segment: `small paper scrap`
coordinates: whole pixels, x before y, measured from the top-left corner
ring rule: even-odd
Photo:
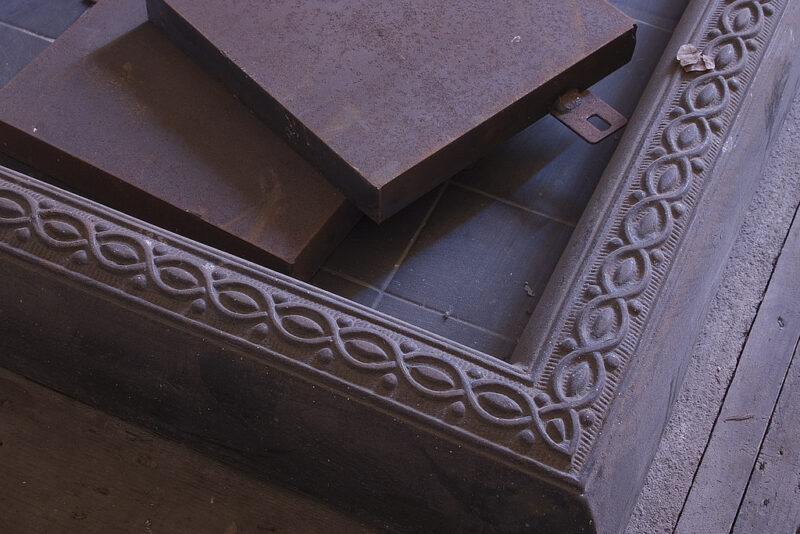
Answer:
[[[693,44],[685,44],[679,47],[676,60],[677,59],[686,72],[703,72],[715,69],[715,63],[713,58],[700,52]]]

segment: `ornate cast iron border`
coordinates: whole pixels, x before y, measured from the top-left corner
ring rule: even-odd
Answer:
[[[717,154],[730,148],[724,144],[742,97],[746,92],[786,2],[773,0],[739,0],[712,3],[706,23],[697,29],[692,40],[705,54],[715,58],[716,69],[701,74],[686,74],[675,63],[674,74],[667,91],[671,107],[665,116],[657,118],[649,135],[644,136],[634,158],[629,163],[615,202],[597,241],[601,244],[592,251],[576,285],[584,291],[565,307],[551,335],[555,335],[555,350],[537,366],[536,389],[550,395],[538,414],[560,438],[558,450],[570,456],[570,473],[579,473],[592,447],[593,441],[635,349],[649,311],[672,264],[688,224],[692,220]]]
[[[619,198],[610,211],[597,246],[579,277],[582,293],[563,307],[551,333],[558,341],[550,354],[529,354],[526,369],[504,364],[298,282],[173,235],[12,172],[0,175],[0,249],[96,287],[135,306],[142,306],[260,353],[267,362],[339,391],[358,389],[366,400],[403,417],[471,441],[495,454],[575,485],[634,350],[639,335],[703,191],[714,159],[723,150],[731,123],[787,0],[713,1],[706,22],[697,28],[693,41],[716,61],[716,71],[689,75],[675,68],[667,90],[673,109],[653,122],[651,133],[643,137],[621,181]]]

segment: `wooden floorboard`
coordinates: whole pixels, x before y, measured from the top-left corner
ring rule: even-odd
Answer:
[[[0,370],[0,531],[5,534],[78,533],[203,533],[234,534],[296,532],[354,533],[372,531],[369,527],[317,501],[279,486],[257,480],[198,453],[72,400],[5,370]]]
[[[796,349],[794,357],[774,413],[770,423],[769,429],[748,485],[746,493],[734,525],[733,534],[740,534],[758,533],[763,534],[800,532],[800,438],[800,412],[797,408],[800,404],[800,358]]]
[[[717,532],[728,532],[732,525],[761,445],[791,358],[800,335],[800,222],[796,216],[792,225],[730,385],[676,528],[676,533]]]

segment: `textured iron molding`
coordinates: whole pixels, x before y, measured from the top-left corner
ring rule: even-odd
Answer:
[[[747,90],[786,2],[741,0],[710,5],[708,21],[693,34],[691,41],[716,60],[716,70],[691,76],[676,68],[666,92],[668,108],[642,141],[618,185],[618,193],[598,236],[599,245],[591,250],[575,286],[582,289],[560,312],[548,344],[555,347],[547,357],[536,361],[535,388],[550,395],[540,412],[542,420],[556,421],[560,436],[562,423],[572,429],[557,449],[571,456],[569,473],[579,473],[590,451],[599,425],[622,380],[625,368],[636,348],[639,336],[671,266],[709,178],[709,171],[723,147]],[[514,360],[523,362],[531,358],[517,352]]]
[[[711,197],[727,198],[744,183],[755,183],[751,166],[738,182],[722,182],[718,172],[727,162],[763,159],[768,131],[782,119],[783,94],[756,86],[754,80],[792,90],[797,86],[797,69],[782,60],[794,52],[795,42],[784,31],[798,21],[800,9],[784,0],[693,2],[669,47],[685,38],[716,58],[716,71],[687,75],[674,64],[669,48],[646,94],[654,101],[639,108],[598,191],[518,349],[514,366],[486,356],[288,278],[249,264],[9,171],[0,175],[0,251],[120,304],[132,322],[145,315],[258,358],[264,365],[285,371],[314,387],[321,386],[392,418],[399,418],[421,431],[474,451],[478,456],[544,482],[590,510],[593,518],[585,528],[605,530],[620,526],[630,508],[630,491],[618,509],[592,493],[603,485],[601,472],[623,455],[622,442],[607,443],[615,429],[604,424],[616,407],[668,401],[639,392],[643,373],[624,376],[654,348],[642,345],[655,337],[646,330],[672,309],[666,290],[675,285],[674,271],[704,272],[710,268],[688,252],[712,238],[696,235],[704,216],[721,212]],[[641,480],[652,453],[645,450],[631,453],[628,458]],[[727,220],[735,222],[746,201],[739,201]],[[661,424],[639,425],[657,438]],[[772,107],[768,117],[753,104],[764,101]],[[713,258],[719,264],[726,258],[724,245]],[[754,152],[738,156],[733,148]],[[705,304],[692,305],[696,314]],[[636,481],[628,483],[635,496]]]

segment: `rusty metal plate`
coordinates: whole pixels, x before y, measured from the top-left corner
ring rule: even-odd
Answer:
[[[148,0],[149,16],[183,48],[236,92],[257,114],[319,168],[373,219],[381,221],[482,155],[489,148],[547,113],[555,99],[570,88],[584,89],[631,59],[635,29],[633,21],[603,0],[540,0],[535,2],[467,0],[456,2],[417,0],[331,2],[324,0],[287,1]]]
[[[227,90],[180,51],[160,31],[148,23],[144,3],[138,0],[108,0],[95,6],[0,92],[0,149],[111,206],[180,233],[276,269],[307,278],[354,224],[360,214],[326,179],[260,121]]]
[[[620,129],[627,123],[627,119],[607,103],[589,91],[580,91],[572,89],[557,99],[551,112],[556,118],[589,143],[597,143]]]

